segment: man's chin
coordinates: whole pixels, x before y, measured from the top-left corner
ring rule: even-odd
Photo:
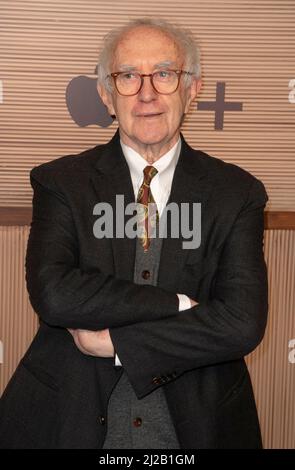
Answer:
[[[145,145],[155,145],[159,144],[167,139],[167,135],[156,133],[145,133],[141,132],[136,135],[135,136],[136,139],[140,144]]]

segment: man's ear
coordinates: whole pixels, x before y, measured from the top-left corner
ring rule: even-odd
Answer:
[[[202,84],[202,83],[201,79],[192,78],[192,82],[188,90],[187,102],[186,103],[185,110],[185,114],[188,113],[190,106],[193,100],[196,98],[200,91]]]
[[[98,84],[97,87],[98,92],[104,104],[107,108],[110,115],[112,116],[116,114],[114,109],[112,97],[111,93],[108,91],[107,91],[105,87]]]

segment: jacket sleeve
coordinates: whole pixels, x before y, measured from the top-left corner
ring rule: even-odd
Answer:
[[[115,349],[139,399],[159,386],[175,379],[184,372],[192,369],[238,359],[250,353],[260,342],[264,334],[268,309],[267,275],[263,252],[264,214],[264,207],[267,200],[267,196],[262,183],[255,179],[250,189],[247,201],[237,216],[225,243],[219,262],[217,272],[209,299],[190,309],[182,312],[173,317],[124,327],[111,329],[110,333]]]
[[[26,277],[27,287],[32,307],[44,322],[52,326],[67,328],[97,330],[113,327],[117,327],[147,320],[151,318],[155,320],[178,314],[179,301],[175,294],[154,286],[140,286],[130,281],[121,280],[97,270],[90,273],[81,270],[79,266],[79,245],[71,210],[65,197],[56,184],[47,182],[51,179],[44,176],[44,171],[40,172],[40,167],[36,167],[31,171],[30,178],[34,192],[33,199],[33,213],[30,233],[28,241],[26,257]]]

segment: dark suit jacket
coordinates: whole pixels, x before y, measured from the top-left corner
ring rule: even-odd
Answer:
[[[121,150],[118,131],[111,141],[77,155],[64,157],[36,167],[31,171],[31,183],[34,190],[33,215],[26,259],[26,280],[32,306],[40,317],[40,329],[3,394],[0,411],[0,441],[3,448],[101,448],[106,433],[107,405],[111,392],[123,370],[114,366],[114,358],[97,358],[84,355],[77,349],[67,328],[98,330],[108,328],[115,348],[138,398],[143,397],[157,388],[163,386],[181,448],[255,448],[261,446],[260,432],[250,379],[243,357],[258,345],[264,335],[267,313],[267,279],[263,251],[263,212],[267,197],[263,184],[241,168],[192,149],[182,137],[182,149],[174,176],[169,202],[200,202],[202,206],[201,246],[193,250],[182,250],[182,239],[166,238],[163,242],[157,287],[133,284],[135,240],[126,238],[98,239],[93,236],[93,225],[98,216],[93,215],[93,207],[98,201],[110,202],[114,207],[116,194],[125,194],[125,204],[135,201],[129,170]],[[200,305],[179,313],[176,293],[184,293],[198,301]]]

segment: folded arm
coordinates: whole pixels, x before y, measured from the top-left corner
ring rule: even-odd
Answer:
[[[255,180],[250,191],[247,202],[238,215],[228,237],[220,258],[214,282],[208,301],[201,302],[196,306],[173,317],[110,329],[110,335],[114,346],[138,397],[144,396],[164,381],[172,380],[186,371],[196,368],[238,359],[251,352],[260,343],[265,330],[268,307],[267,292],[267,276],[263,253],[264,209],[267,198],[263,185],[259,181]]]
[[[110,336],[109,329],[95,331],[76,329],[69,329],[69,331],[72,335],[75,343],[78,349],[84,354],[97,357],[102,357],[106,358],[115,356],[115,365],[122,366],[119,358],[117,354],[115,354],[114,347]],[[185,295],[181,294],[177,294],[179,301],[179,311],[185,310],[197,305],[197,302]]]

